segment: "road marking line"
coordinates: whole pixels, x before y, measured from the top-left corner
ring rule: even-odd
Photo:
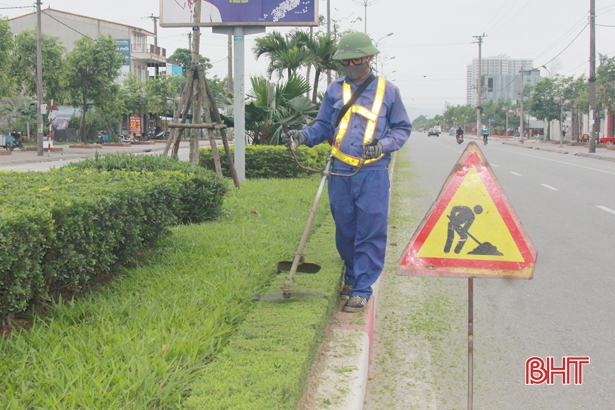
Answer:
[[[605,211],[609,212],[613,214],[615,214],[615,210],[613,210],[609,208],[603,206],[599,206],[597,205],[596,207]]]
[[[515,172],[513,172],[511,171],[510,173],[517,176],[522,176],[522,175]]]
[[[557,188],[555,188],[546,184],[540,184],[543,186],[547,188],[555,191],[560,190]]]
[[[584,166],[578,165],[571,163],[563,161],[555,160],[534,155],[526,154],[518,152],[515,150],[511,150],[494,147],[494,149],[498,149],[504,151],[518,155],[530,157],[547,161],[554,162],[571,166],[581,168],[613,175],[615,175],[615,172],[612,172],[600,169]],[[550,151],[542,151],[546,153]]]
[[[491,163],[490,165],[493,167],[498,167],[498,165]]]

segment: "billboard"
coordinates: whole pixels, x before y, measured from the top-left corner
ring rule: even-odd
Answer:
[[[318,26],[318,0],[187,0],[160,0],[160,27],[192,27],[194,5],[196,1],[202,1],[201,18],[200,26],[208,27],[223,26]]]

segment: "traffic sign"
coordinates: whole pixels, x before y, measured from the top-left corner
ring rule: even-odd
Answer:
[[[475,142],[470,142],[449,176],[436,200],[414,234],[398,261],[397,272],[401,275],[424,276],[483,277],[532,279],[537,255],[536,250],[486,159]]]

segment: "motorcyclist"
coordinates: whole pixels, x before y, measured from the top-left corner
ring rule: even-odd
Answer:
[[[456,131],[456,139],[459,140],[461,138],[463,138],[464,132],[462,128],[460,126]]]
[[[482,134],[484,143],[486,144],[488,139],[489,133],[488,129],[484,126],[483,125]]]

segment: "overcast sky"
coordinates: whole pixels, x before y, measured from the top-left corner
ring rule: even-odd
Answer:
[[[411,1],[407,0],[330,0],[331,18],[337,21],[341,28],[362,31],[367,22],[367,32],[378,44],[384,64],[384,74],[398,85],[412,120],[421,114],[432,116],[443,111],[445,104],[465,104],[467,64],[479,55],[474,36],[485,34],[482,54],[484,58],[504,54],[512,58],[533,58],[535,68],[546,65],[549,70],[567,76],[587,75],[589,71],[589,16],[590,0],[452,0]],[[146,18],[151,15],[159,16],[159,0],[107,0],[101,1],[43,0],[43,6],[139,27],[153,31],[153,20]],[[615,0],[596,0],[596,52],[615,57]],[[209,58],[214,66],[212,73],[226,78],[227,36],[211,34],[211,28],[204,28],[200,52]],[[158,28],[158,45],[167,49],[167,57],[178,47],[188,48],[187,28]],[[0,14],[13,17],[31,12],[34,0],[0,0]],[[254,35],[246,36],[246,77],[265,74],[266,58],[255,62],[251,52]],[[326,0],[319,0],[319,14],[326,15]],[[11,7],[29,7],[21,9],[11,9]],[[542,69],[543,77],[549,74]],[[389,33],[395,33],[383,39]]]

